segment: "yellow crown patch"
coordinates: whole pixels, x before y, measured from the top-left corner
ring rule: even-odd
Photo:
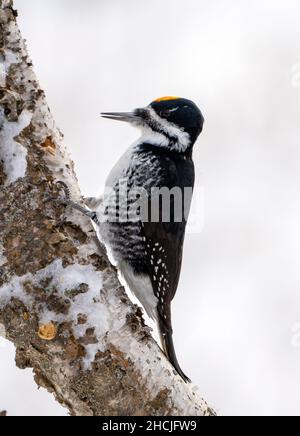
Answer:
[[[158,103],[159,102],[171,100],[176,100],[180,98],[181,97],[173,96],[166,96],[164,97],[159,98],[155,100],[153,101]]]

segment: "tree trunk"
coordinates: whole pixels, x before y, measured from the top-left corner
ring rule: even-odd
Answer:
[[[183,382],[176,374],[143,322],[141,310],[130,302],[118,279],[117,273],[99,244],[89,219],[48,199],[62,195],[54,182],[61,180],[69,186],[74,200],[80,202],[81,197],[73,165],[62,143],[62,135],[56,127],[34,73],[16,22],[16,14],[11,0],[0,0],[0,240],[0,330],[16,347],[16,365],[21,368],[33,368],[36,383],[55,395],[56,399],[74,415],[213,415],[214,413],[196,393],[196,388]]]

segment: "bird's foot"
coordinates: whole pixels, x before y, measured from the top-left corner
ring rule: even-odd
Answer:
[[[61,196],[55,197],[51,196],[46,198],[45,202],[47,202],[52,201],[57,202],[68,207],[68,206],[78,211],[92,220],[97,223],[98,221],[96,212],[90,210],[79,204],[78,204],[71,200],[71,195],[70,190],[66,183],[62,181],[57,181],[56,184],[59,188],[62,188],[64,196],[60,197]]]
[[[47,195],[44,201],[44,203],[48,203],[52,202],[57,203],[61,205],[68,206],[68,205],[71,200],[70,199],[71,196],[70,191],[68,187],[64,182],[60,181],[54,183],[54,185],[58,188],[57,192],[58,191],[56,195]],[[63,188],[63,194],[61,197],[60,192],[61,188]]]

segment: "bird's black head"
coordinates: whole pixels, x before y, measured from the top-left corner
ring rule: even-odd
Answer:
[[[176,126],[183,130],[185,132],[189,134],[192,143],[193,145],[201,132],[202,132],[204,121],[203,115],[195,103],[188,99],[176,97],[164,97],[153,101],[150,106],[159,117]]]
[[[204,120],[202,113],[196,105],[188,99],[176,97],[164,97],[153,101],[147,107],[135,110],[129,113],[102,113],[103,117],[129,122],[142,129],[142,141],[161,147],[181,153],[185,153],[192,148],[203,128]]]

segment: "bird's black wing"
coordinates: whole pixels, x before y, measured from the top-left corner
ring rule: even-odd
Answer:
[[[177,361],[172,338],[171,304],[176,292],[181,271],[183,247],[186,224],[186,219],[184,206],[190,208],[191,195],[194,184],[194,168],[192,160],[179,157],[160,156],[155,177],[148,182],[148,220],[142,223],[142,233],[145,239],[147,257],[147,268],[155,295],[158,300],[158,311],[160,332],[165,351],[173,365],[184,379],[189,380],[182,371]],[[165,202],[157,201],[157,191],[150,188],[166,188],[173,191],[175,195],[170,195]],[[164,208],[170,207],[170,220],[164,221],[169,214]],[[157,163],[154,158],[151,162],[154,171]],[[180,206],[182,210],[182,219],[178,222]],[[181,192],[182,198],[179,204],[177,195]],[[152,217],[159,217],[158,221],[153,222]],[[160,186],[152,186],[156,182]],[[190,198],[184,198],[188,194]],[[186,192],[184,188],[189,188]]]
[[[167,328],[172,329],[171,322],[167,309],[170,305],[175,295],[177,288],[181,270],[183,242],[184,240],[185,224],[177,225],[161,222],[144,222],[142,231],[143,235],[146,239],[147,262],[147,266],[155,294],[158,299],[158,309],[160,314],[164,320]]]
[[[182,260],[182,249],[184,237],[184,231],[166,223],[153,223],[149,222],[143,224],[143,233],[146,239],[148,257],[148,267],[154,293],[158,300],[157,306],[159,330],[163,348],[169,360],[182,378],[186,381],[190,381],[181,368],[178,362],[173,341],[173,334],[171,314],[171,302],[176,292],[180,275]]]

